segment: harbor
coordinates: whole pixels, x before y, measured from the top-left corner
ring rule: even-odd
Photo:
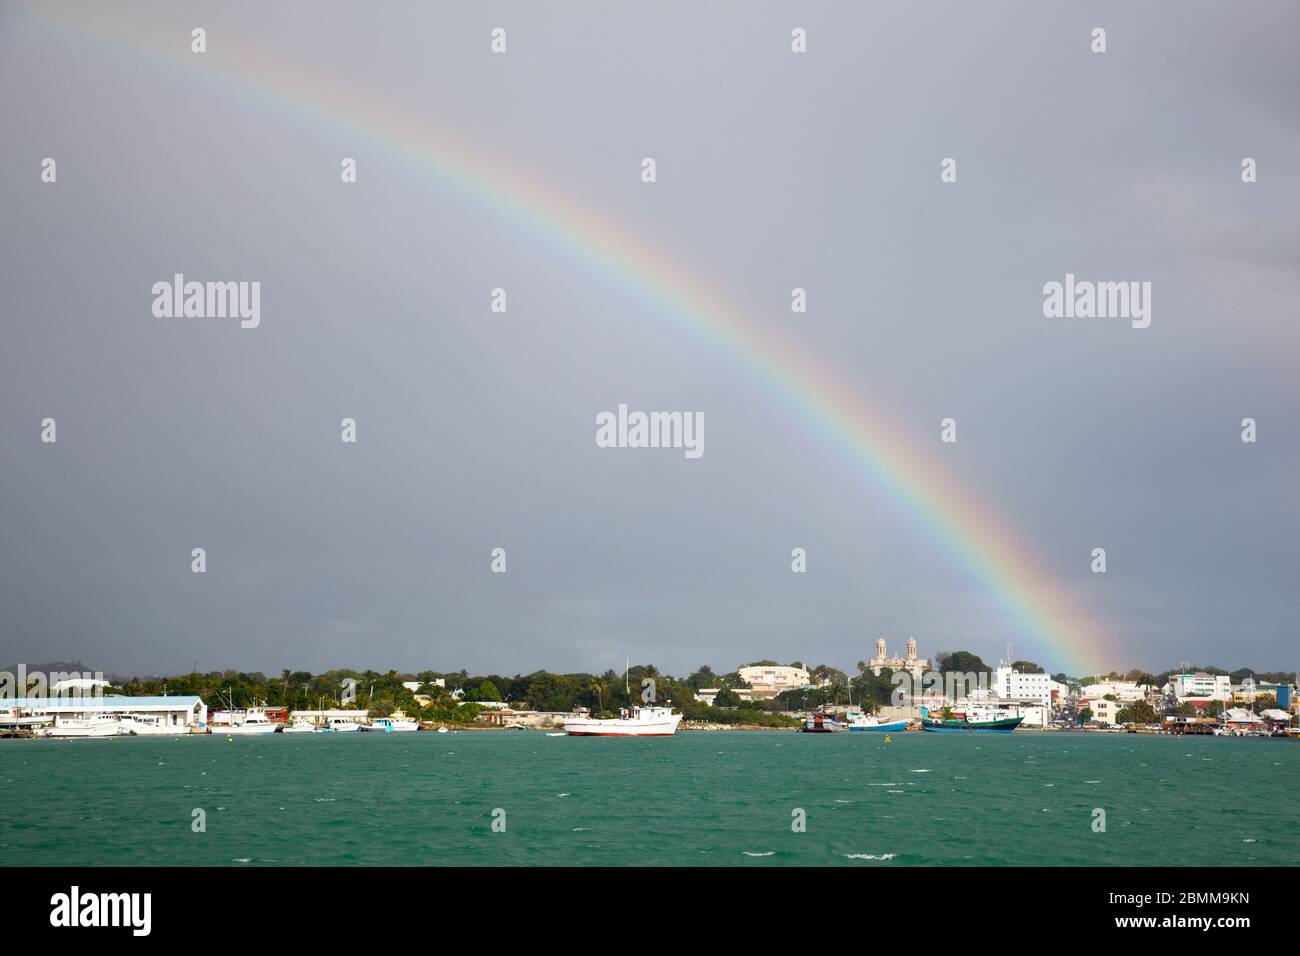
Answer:
[[[1167,865],[1169,846],[1192,848],[1206,866],[1300,865],[1300,815],[1289,789],[1300,764],[1300,747],[1258,739],[1054,733],[971,735],[837,733],[812,737],[778,730],[638,739],[549,737],[543,732],[489,732],[323,735],[120,737],[85,745],[52,739],[4,742],[8,772],[0,825],[3,859],[35,865],[209,865],[221,867],[403,865],[697,865],[862,867],[1058,865],[1063,866]],[[791,833],[791,809],[807,811],[807,832]],[[1105,834],[1090,829],[1096,807],[1108,814]],[[496,809],[505,813],[506,832],[491,830]],[[1229,791],[1243,796],[1225,813],[1221,798]],[[196,808],[207,817],[203,833],[192,830]]]

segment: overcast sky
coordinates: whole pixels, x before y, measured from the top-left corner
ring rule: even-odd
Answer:
[[[356,130],[311,120],[270,82],[252,94],[223,58],[259,50],[287,77],[324,72],[381,113],[386,105],[514,165],[649,243],[917,441],[1120,651],[1098,665],[1163,669],[1181,661],[1295,670],[1300,587],[1300,324],[1300,7],[1279,3],[1010,4],[516,3],[375,5],[331,2],[124,5],[113,36],[77,5],[0,4],[0,663],[79,659],[112,672],[357,667],[508,672],[621,669],[626,657],[675,673],[768,657],[853,668],[877,638],[999,657],[1005,645],[1055,671],[1072,665],[1047,635],[1007,614],[976,575],[728,353],[680,330],[658,306],[510,217],[456,193]],[[190,279],[260,281],[261,324],[153,317],[151,286],[178,271]],[[1070,271],[1082,279],[1151,281],[1153,322],[1044,318],[1041,287]],[[595,415],[618,406],[704,413],[705,454],[595,447]],[[942,417],[958,419],[958,445],[938,444]],[[191,28],[207,29],[208,53],[189,54]],[[358,183],[339,182],[343,156],[359,160]],[[957,158],[958,183],[940,184],[939,161]],[[790,548],[807,548],[808,573],[791,573]],[[808,314],[790,313],[793,287],[808,289]],[[507,54],[489,52],[491,28],[507,29]],[[341,418],[358,420],[357,444],[340,442]],[[808,53],[790,52],[791,28],[807,29]],[[1258,160],[1258,183],[1241,182],[1242,157]],[[488,310],[496,286],[508,290],[507,314]],[[1258,420],[1258,442],[1241,443],[1242,418]],[[507,574],[489,571],[494,547],[507,549]],[[191,573],[192,548],[207,549],[207,573]],[[658,182],[640,181],[644,156],[657,159]],[[1107,548],[1107,574],[1089,570],[1096,546]],[[42,158],[57,159],[57,183],[41,182]],[[1096,26],[1107,29],[1107,53],[1088,49]],[[57,443],[40,442],[43,418],[57,420]]]

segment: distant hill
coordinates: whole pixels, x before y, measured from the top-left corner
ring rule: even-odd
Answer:
[[[98,669],[85,664],[79,661],[62,661],[56,662],[23,663],[27,673],[40,672],[44,673],[59,672],[83,672],[96,673]],[[16,675],[21,665],[14,663],[0,669]]]
[[[28,675],[38,672],[47,675],[54,673],[68,673],[73,672],[92,675],[100,672],[100,669],[86,664],[80,661],[47,662],[24,663]],[[104,672],[103,676],[111,685],[119,686],[130,677]],[[13,675],[13,679],[17,680],[19,664],[11,664],[5,667],[0,668],[0,672],[6,672]]]

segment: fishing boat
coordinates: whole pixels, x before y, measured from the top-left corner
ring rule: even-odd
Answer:
[[[903,732],[906,728],[908,720],[904,719],[892,721],[882,721],[875,715],[858,712],[848,715],[847,727],[850,732]]]
[[[835,719],[833,715],[819,712],[812,714],[806,719],[804,727],[799,730],[805,733],[830,733],[844,730],[845,724]]]
[[[1014,731],[1025,718],[1019,716],[1014,717],[992,709],[971,709],[963,713],[956,713],[950,718],[937,718],[929,716],[927,711],[922,707],[922,729],[927,732],[948,733],[981,732],[991,732],[1008,733]]]
[[[118,734],[119,721],[114,715],[98,714],[84,718],[66,717],[57,717],[53,724],[44,731],[46,736],[60,738],[110,737]]]
[[[38,733],[53,722],[54,718],[47,715],[34,715],[29,712],[25,713],[18,708],[10,708],[5,710],[0,710],[0,732],[7,731],[17,731]]]
[[[245,716],[243,722],[223,728],[217,732],[233,735],[253,735],[274,733],[279,729],[278,725],[268,720],[263,712],[250,710]]]
[[[578,716],[564,721],[564,729],[569,736],[611,736],[626,737],[671,736],[675,734],[683,715],[673,713],[671,707],[647,706],[636,706],[621,710],[619,718],[607,719],[596,719]]]
[[[348,718],[338,717],[331,717],[327,721],[319,730],[323,733],[345,733],[356,732],[360,730],[360,725],[356,722]]]
[[[389,733],[398,732],[411,732],[419,730],[419,723],[406,716],[402,711],[395,711],[391,716],[376,718],[368,724],[363,724],[359,726],[360,731]]]
[[[295,718],[285,725],[282,732],[285,733],[314,733],[317,727],[311,722],[302,718]]]
[[[189,726],[182,724],[168,724],[160,717],[156,715],[141,715],[125,714],[118,719],[118,734],[123,735],[138,735],[142,736],[161,735],[184,735],[189,733]]]

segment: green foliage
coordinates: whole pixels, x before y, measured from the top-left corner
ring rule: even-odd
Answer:
[[[713,709],[724,708],[733,708],[738,706],[741,702],[737,694],[730,688],[723,687],[714,700]]]
[[[1157,723],[1159,719],[1153,707],[1145,701],[1138,701],[1118,710],[1116,718],[1118,723],[1125,724],[1131,723],[1142,724]]]
[[[1015,662],[1011,665],[1013,670],[1022,673],[1031,673],[1038,674],[1045,673],[1044,668],[1033,662],[1021,660]]]
[[[935,656],[934,663],[935,669],[944,674],[951,672],[964,673],[992,673],[992,669],[978,656],[966,651],[957,651],[953,652],[941,652]]]

